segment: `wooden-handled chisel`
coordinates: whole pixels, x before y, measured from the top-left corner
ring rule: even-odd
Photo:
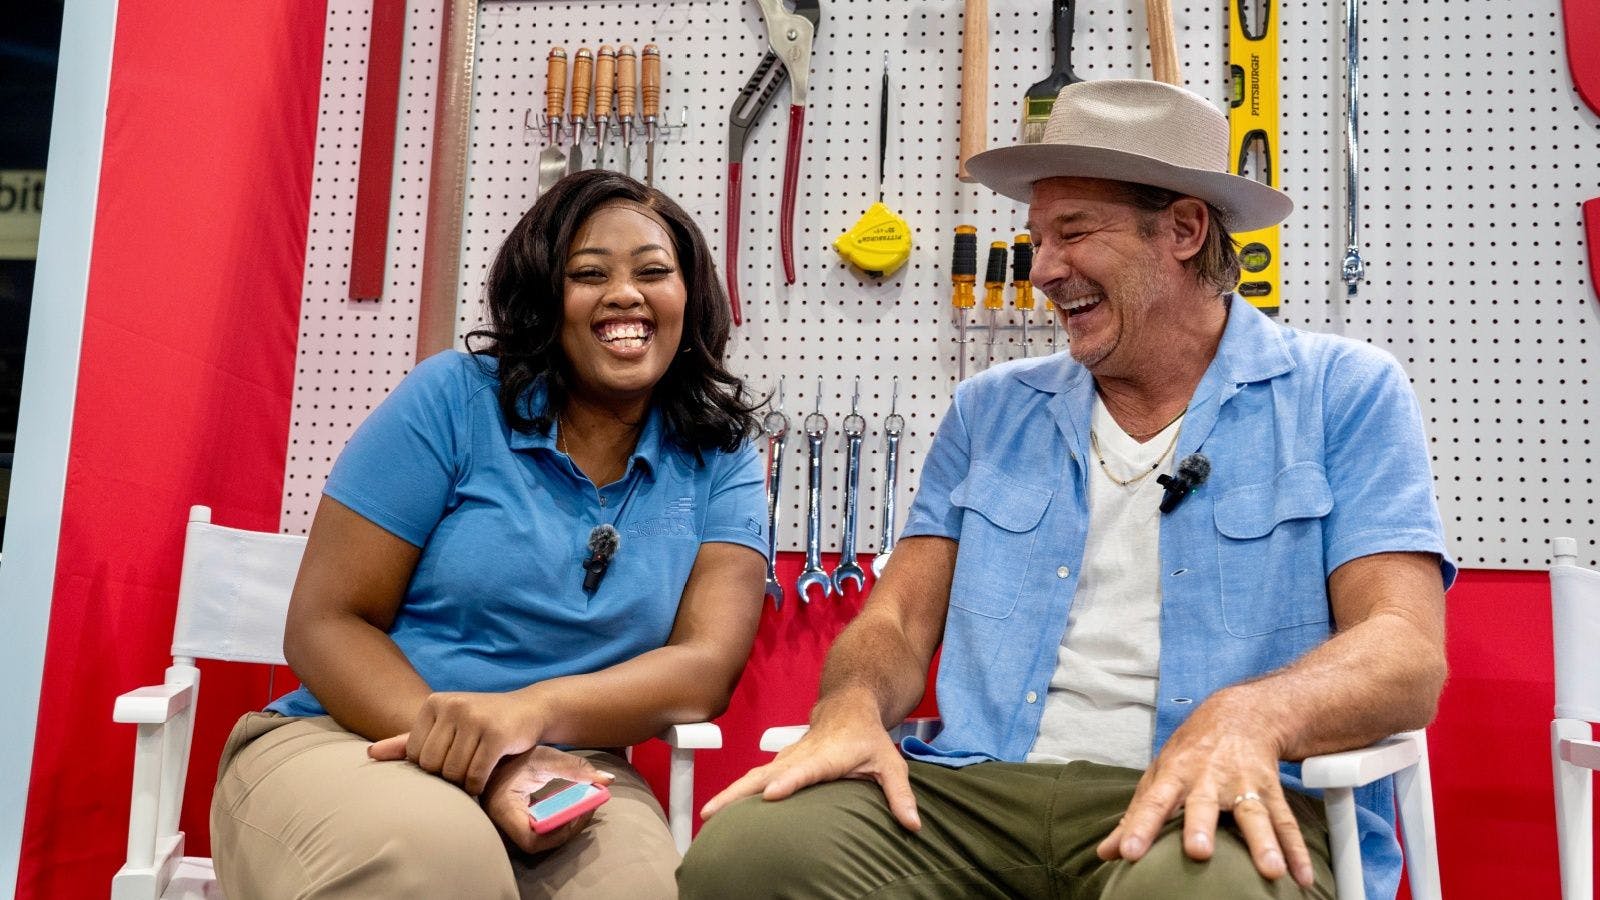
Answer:
[[[547,69],[546,107],[547,145],[540,155],[539,164],[538,186],[541,193],[552,185],[566,173],[566,158],[560,147],[562,113],[566,95],[567,58],[563,48],[557,47],[550,51]]]
[[[586,126],[591,95],[593,88],[593,55],[588,47],[580,47],[573,60],[570,96],[569,117],[573,138],[568,163],[568,173],[582,169],[582,153],[586,135]]]
[[[646,183],[654,186],[655,150],[657,135],[657,120],[660,108],[661,76],[661,58],[660,51],[656,44],[650,43],[643,48],[641,56],[641,115],[645,131],[646,151]]]
[[[605,168],[605,157],[608,149],[617,64],[615,49],[609,45],[602,45],[598,51],[595,68],[595,82],[594,117],[597,142],[595,168]]]
[[[617,93],[616,118],[621,127],[622,149],[622,172],[631,176],[631,146],[634,133],[634,119],[637,100],[638,70],[637,57],[631,45],[622,45],[617,52]]]

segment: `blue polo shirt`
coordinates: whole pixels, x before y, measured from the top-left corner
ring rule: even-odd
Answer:
[[[1331,571],[1354,558],[1391,550],[1438,553],[1446,588],[1456,573],[1445,547],[1418,404],[1404,372],[1390,355],[1361,342],[1285,328],[1234,296],[1224,336],[1189,405],[1173,459],[1202,452],[1212,464],[1209,479],[1161,522],[1159,556],[1162,597],[1160,662],[1153,754],[1202,700],[1223,687],[1281,668],[1329,638],[1334,629],[1325,583]],[[902,537],[932,535],[959,541],[937,684],[943,728],[931,745],[909,738],[902,747],[913,758],[956,767],[989,760],[1022,761],[1034,742],[1082,567],[1088,522],[1089,430],[1096,389],[1091,374],[1064,354],[1000,365],[961,384],[930,449]],[[1401,858],[1393,833],[1393,784],[1386,780],[1356,791],[1368,896],[1394,896]],[[1285,784],[1300,790],[1297,765],[1284,765]]]
[[[747,442],[733,453],[706,451],[700,457],[666,437],[662,413],[652,409],[623,478],[599,489],[554,445],[556,437],[512,431],[499,409],[494,361],[448,350],[425,361],[404,379],[356,431],[330,473],[324,493],[422,551],[389,634],[433,691],[504,692],[559,676],[595,672],[665,645],[701,543],[736,543],[766,554],[764,471],[754,446]],[[619,546],[597,591],[582,591],[588,536],[602,522],[619,531]],[[268,707],[287,716],[322,715],[323,705],[303,686]],[[544,390],[537,383],[528,395],[529,410],[543,408]]]

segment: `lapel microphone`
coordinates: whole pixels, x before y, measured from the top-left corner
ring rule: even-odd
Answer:
[[[1175,474],[1171,475],[1163,474],[1157,477],[1157,482],[1163,486],[1164,494],[1159,507],[1162,514],[1173,512],[1188,494],[1207,480],[1210,470],[1209,459],[1200,453],[1195,453],[1185,457],[1177,464]]]
[[[588,556],[581,565],[586,573],[583,582],[583,590],[590,593],[596,590],[620,544],[620,537],[616,529],[610,524],[601,524],[592,530],[587,542]]]

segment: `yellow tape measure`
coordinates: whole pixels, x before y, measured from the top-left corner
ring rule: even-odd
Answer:
[[[910,255],[912,247],[912,234],[907,222],[880,201],[874,203],[855,224],[852,228],[835,239],[833,246],[844,259],[870,276],[880,278],[891,274],[905,264]]]
[[[1230,144],[1232,149],[1230,166],[1234,174],[1244,175],[1272,186],[1278,185],[1279,98],[1278,89],[1278,40],[1276,0],[1233,0],[1229,24],[1229,60],[1231,77]],[[1235,234],[1240,245],[1241,277],[1238,292],[1262,310],[1276,311],[1281,303],[1280,246],[1279,225]]]

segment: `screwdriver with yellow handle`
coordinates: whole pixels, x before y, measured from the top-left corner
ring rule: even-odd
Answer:
[[[1035,300],[1031,279],[1032,248],[1031,239],[1028,234],[1017,234],[1012,247],[1012,271],[1015,294],[1014,302],[1016,309],[1021,312],[1021,335],[1022,351],[1024,356],[1031,356],[1031,345],[1029,339],[1029,327],[1035,304]]]
[[[991,245],[987,262],[985,281],[984,306],[989,312],[988,350],[986,368],[992,365],[994,359],[998,313],[1004,306],[1005,279],[1008,244],[1003,241],[993,241]]]
[[[969,225],[959,225],[956,229],[951,268],[953,287],[952,304],[955,310],[958,324],[958,381],[965,379],[967,348],[967,311],[975,307],[976,259],[976,227]]]
[[[834,247],[845,260],[875,278],[882,278],[898,270],[908,260],[912,247],[912,234],[906,221],[890,209],[883,201],[883,189],[888,133],[889,83],[888,60],[886,52],[880,97],[879,157],[878,162],[878,199],[850,229],[834,240]]]

